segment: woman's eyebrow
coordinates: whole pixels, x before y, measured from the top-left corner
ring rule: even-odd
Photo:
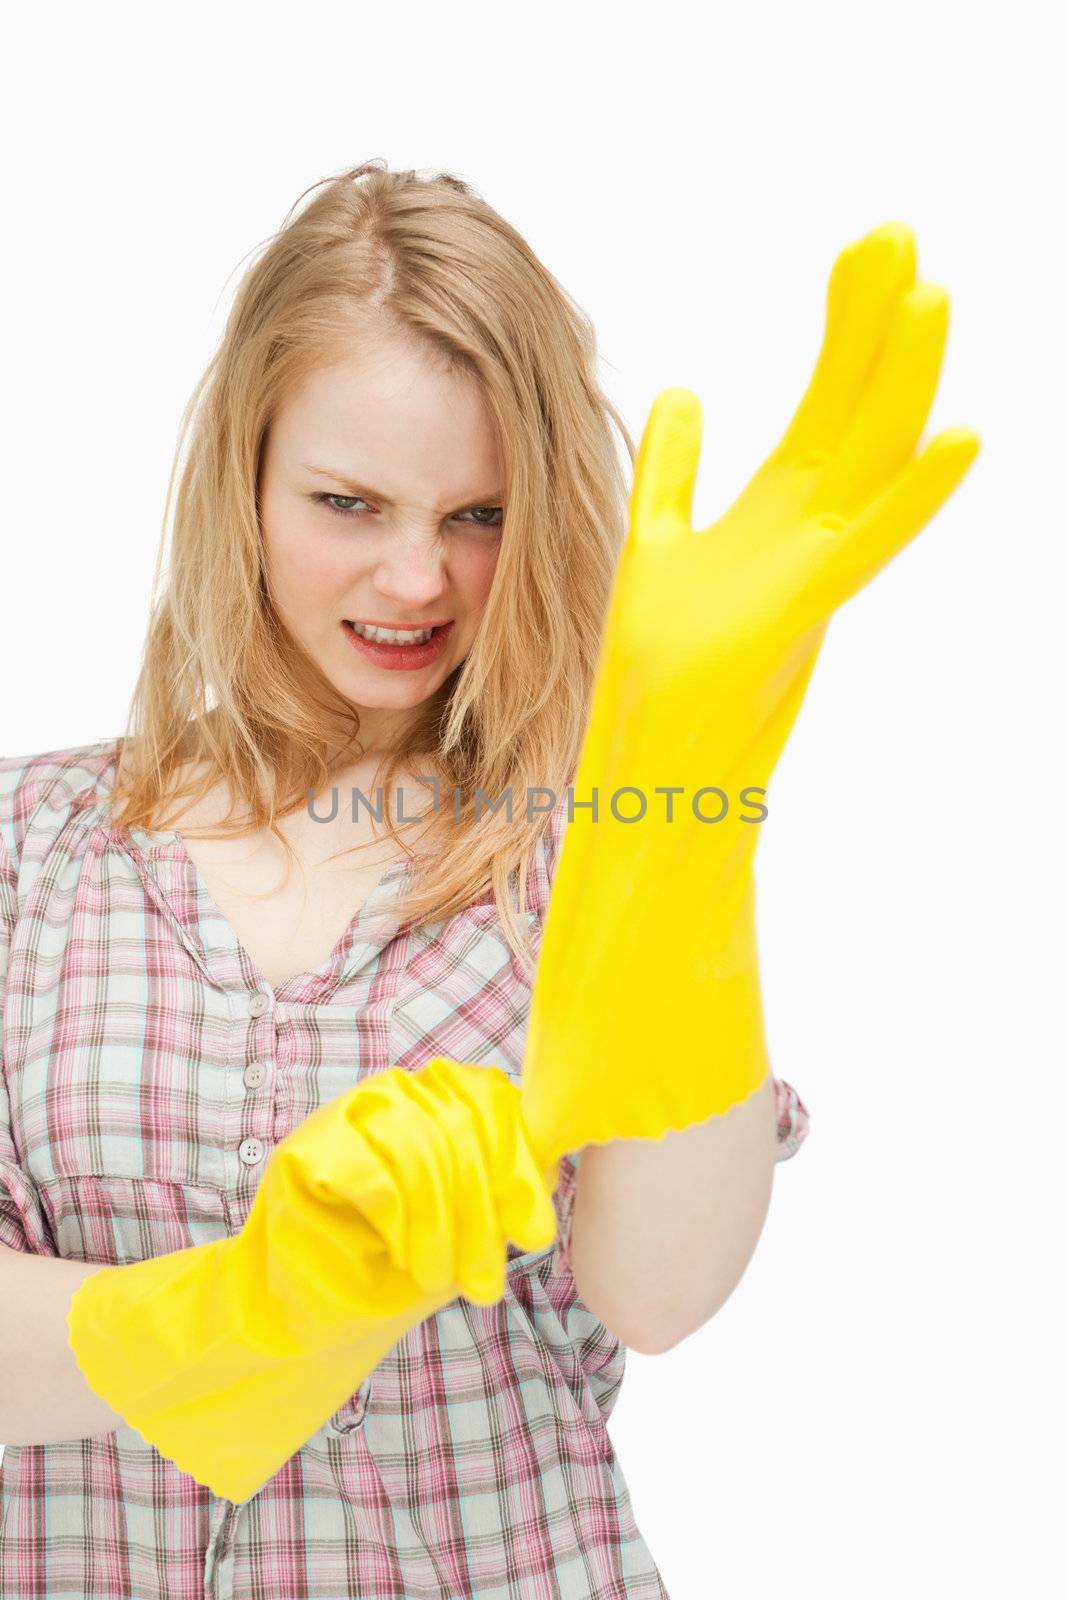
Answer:
[[[336,470],[305,463],[302,470],[341,483],[345,489],[356,495],[380,501],[386,504],[391,504],[389,497],[367,485],[357,483],[346,474]],[[453,510],[481,509],[491,505],[499,504],[503,497],[502,490],[493,490],[486,494],[467,501]]]

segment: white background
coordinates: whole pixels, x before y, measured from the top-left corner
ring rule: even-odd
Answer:
[[[711,1323],[664,1357],[634,1355],[610,1427],[643,1532],[674,1600],[760,1600],[786,1591],[823,1600],[1062,1594],[1062,1322],[1063,990],[1063,403],[1062,80],[1044,5],[890,4],[575,6],[336,6],[49,6],[8,21],[2,274],[5,367],[0,754],[60,748],[121,732],[141,653],[166,480],[181,408],[214,347],[244,262],[309,184],[369,157],[463,176],[514,224],[595,321],[607,387],[637,438],[658,389],[687,384],[705,404],[697,525],[723,509],[777,439],[807,381],[821,338],[826,277],[840,247],[883,220],[902,219],[917,232],[921,275],[950,290],[953,328],[931,427],[975,426],[984,450],[955,497],[917,541],[835,620],[773,788],[759,859],[760,937],[774,1070],[796,1086],[813,1116],[809,1143],[777,1172],[771,1215],[743,1283]]]

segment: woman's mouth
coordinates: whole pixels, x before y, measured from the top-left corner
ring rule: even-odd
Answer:
[[[366,660],[388,670],[417,670],[428,665],[439,657],[450,638],[454,625],[452,621],[434,629],[426,642],[387,642],[365,638],[356,632],[352,622],[346,619],[341,625],[350,645]]]

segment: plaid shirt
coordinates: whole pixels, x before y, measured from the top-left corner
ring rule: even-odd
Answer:
[[[114,777],[113,740],[0,762],[0,1243],[29,1253],[119,1265],[219,1239],[241,1230],[270,1151],[319,1106],[392,1063],[414,1069],[436,1056],[500,1066],[519,1084],[531,990],[505,942],[490,894],[446,922],[404,933],[389,909],[408,864],[393,863],[323,964],[272,989],[219,911],[177,833],[132,830],[126,843],[108,823],[107,795]],[[555,1244],[525,1254],[509,1244],[506,1295],[489,1308],[459,1298],[406,1334],[334,1416],[246,1503],[217,1498],[127,1428],[83,1440],[6,1448],[0,1468],[0,1594],[6,1599],[239,1600],[368,1596],[372,1600],[664,1600],[666,1589],[639,1529],[606,1425],[622,1382],[626,1348],[580,1301],[567,1257],[578,1155],[561,1160]],[[526,919],[536,951],[566,820],[564,796],[531,862]],[[789,1085],[778,1083],[779,1158],[791,1157],[807,1133],[807,1112]]]

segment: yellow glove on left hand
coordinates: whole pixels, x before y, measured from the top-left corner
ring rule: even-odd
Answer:
[[[916,458],[913,454],[937,388],[949,308],[943,289],[915,282],[915,245],[910,229],[888,223],[843,251],[830,278],[824,343],[809,387],[782,440],[732,507],[712,527],[694,532],[690,519],[701,437],[701,404],[687,389],[666,389],[655,401],[636,459],[629,537],[620,560],[605,625],[591,712],[573,788],[579,807],[597,796],[597,820],[584,808],[570,818],[547,916],[534,986],[521,1089],[522,1109],[541,1159],[617,1138],[657,1138],[724,1112],[756,1090],[768,1073],[757,962],[752,863],[760,826],[742,806],[746,788],[762,792],[793,724],[831,614],[919,531],[951,493],[978,450],[976,435],[962,427],[943,432]]]
[[[463,1293],[476,1303],[492,1304],[505,1292],[507,1239],[529,1251],[553,1241],[557,1221],[551,1199],[559,1165],[543,1172],[532,1152],[518,1108],[518,1090],[499,1068],[434,1059],[415,1072],[389,1067],[318,1110],[278,1145],[264,1171],[243,1229],[236,1236],[125,1266],[106,1266],[83,1281],[74,1294],[67,1320],[70,1344],[85,1380],[148,1444],[214,1492],[237,1503],[254,1494],[333,1413],[407,1331]]]

